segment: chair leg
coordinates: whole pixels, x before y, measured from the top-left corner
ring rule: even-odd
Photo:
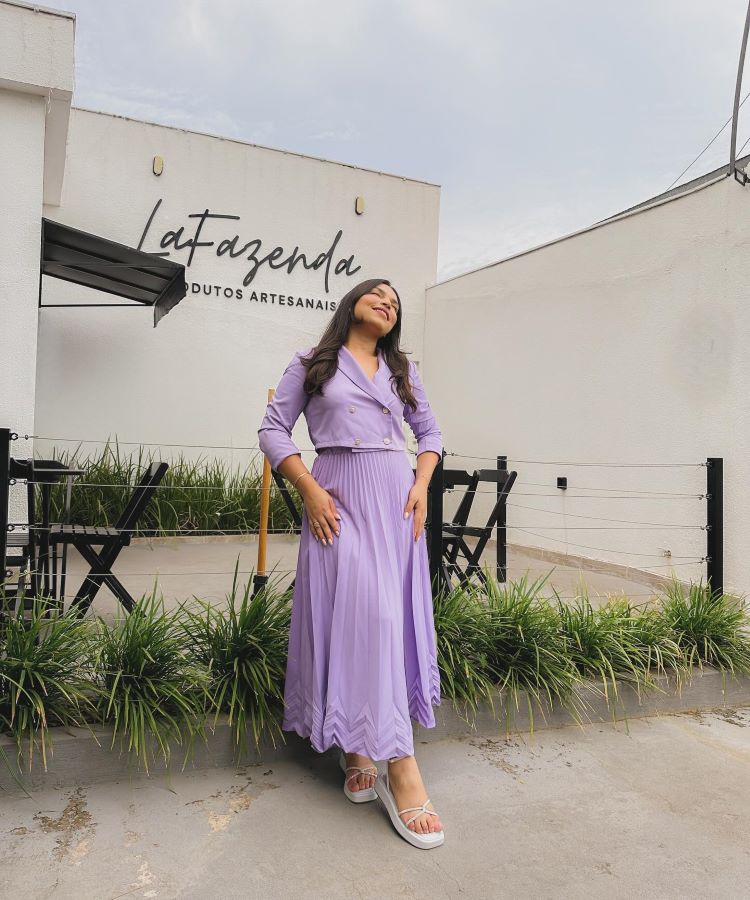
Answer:
[[[116,559],[122,546],[118,544],[98,555],[89,545],[81,544],[77,548],[81,554],[91,567],[90,571],[83,582],[71,604],[71,609],[75,609],[79,616],[84,616],[90,607],[93,600],[101,586],[105,583],[115,595],[128,612],[132,612],[136,603],[111,570],[112,565]]]
[[[127,591],[114,574],[110,571],[105,574],[104,583],[117,598],[124,607],[128,613],[132,612],[136,604],[134,599]]]

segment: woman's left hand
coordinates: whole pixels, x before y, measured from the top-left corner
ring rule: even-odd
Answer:
[[[427,485],[421,482],[415,482],[410,490],[405,508],[405,519],[413,510],[414,541],[418,540],[423,531],[427,512]]]

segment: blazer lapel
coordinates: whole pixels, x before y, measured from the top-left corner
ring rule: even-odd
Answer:
[[[360,365],[348,349],[343,344],[338,350],[338,369],[358,387],[379,402],[395,412],[399,411],[399,401],[392,389],[390,381],[390,370],[380,349],[378,350],[379,368],[373,380],[366,375]]]

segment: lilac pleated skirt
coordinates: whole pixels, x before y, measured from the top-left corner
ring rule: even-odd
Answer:
[[[412,718],[425,727],[435,727],[433,707],[440,704],[440,677],[437,661],[433,606],[425,531],[414,541],[412,514],[404,520],[403,513],[414,478],[409,455],[401,451],[379,450],[354,452],[349,448],[323,448],[310,469],[317,482],[331,494],[340,517],[340,532],[331,545],[316,541],[303,514],[292,609],[284,694],[285,707],[282,728],[309,739],[313,748],[320,753],[334,746],[378,760],[414,754]]]

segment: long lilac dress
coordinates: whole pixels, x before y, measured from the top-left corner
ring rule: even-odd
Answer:
[[[425,531],[414,541],[412,516],[405,520],[402,513],[415,478],[408,453],[379,450],[353,453],[349,448],[322,448],[310,469],[317,482],[331,494],[341,517],[339,537],[334,535],[332,545],[324,545],[311,535],[307,517],[303,516],[294,592],[285,685],[285,710],[282,727],[308,739],[318,753],[334,746],[378,760],[414,754],[412,718],[427,728],[436,725],[432,707],[440,704],[440,682]]]

